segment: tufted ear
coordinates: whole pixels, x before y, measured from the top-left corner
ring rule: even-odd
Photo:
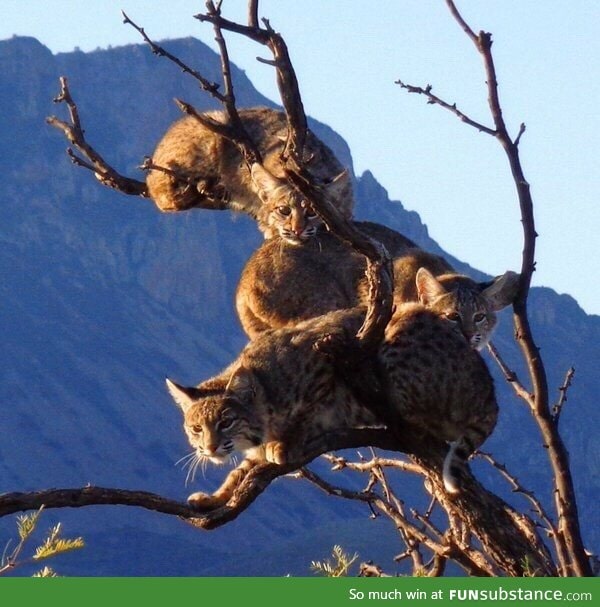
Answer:
[[[423,267],[422,267],[417,271],[416,278],[416,284],[419,301],[426,306],[434,299],[446,293],[446,290],[430,271]]]
[[[348,169],[345,169],[326,185],[326,192],[333,200],[341,198],[344,194],[347,195],[351,191],[350,178]]]
[[[487,286],[482,290],[482,294],[490,304],[492,310],[497,311],[502,309],[511,304],[514,300],[518,291],[520,278],[520,274],[511,271],[507,271],[502,275],[497,277]]]
[[[196,387],[183,387],[167,378],[166,377],[166,382],[168,390],[175,402],[181,409],[184,413],[199,399],[200,394]]]
[[[259,163],[253,163],[251,169],[251,175],[252,181],[257,192],[261,198],[268,198],[272,195],[274,191],[282,185],[282,181],[277,178]]]
[[[226,392],[227,392],[233,395],[242,403],[251,403],[255,394],[255,376],[251,371],[240,365],[232,374],[226,387]]]

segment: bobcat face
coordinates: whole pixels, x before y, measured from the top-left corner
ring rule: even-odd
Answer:
[[[479,350],[486,345],[497,322],[496,314],[487,306],[484,298],[475,292],[461,292],[457,290],[447,293],[428,306],[429,309],[452,324],[456,331],[462,334],[472,348]]]
[[[196,388],[185,388],[167,380],[168,388],[175,401],[180,407],[184,415],[184,429],[191,447],[195,450],[196,457],[200,460],[207,460],[216,464],[226,463],[234,452],[244,452],[261,443],[260,437],[250,431],[242,403],[226,389],[221,391],[206,391]]]
[[[416,277],[418,294],[420,302],[437,315],[450,323],[466,340],[471,347],[478,350],[483,349],[490,339],[497,322],[497,318],[495,312],[507,306],[513,301],[518,287],[519,275],[513,272],[508,272],[489,283],[479,283],[465,276],[457,274],[446,274],[436,277],[424,268],[420,268]]]
[[[256,163],[252,166],[251,175],[253,184],[263,204],[257,218],[260,228],[267,239],[279,236],[287,243],[295,246],[304,244],[316,235],[323,222],[312,209],[310,203],[298,192],[284,180],[274,176],[260,164]],[[326,193],[333,200],[337,200],[343,193],[349,189],[349,176],[345,170],[326,186]]]
[[[287,243],[295,246],[303,244],[314,236],[323,222],[312,209],[310,204],[289,187],[282,185],[274,193],[268,204],[266,223],[268,227],[265,231],[265,238],[279,236]]]

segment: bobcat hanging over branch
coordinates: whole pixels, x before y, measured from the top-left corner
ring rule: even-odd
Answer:
[[[184,117],[170,127],[157,146],[152,157],[152,163],[164,169],[150,169],[147,178],[148,194],[162,211],[175,211],[207,206],[207,201],[219,201],[233,210],[247,213],[257,220],[259,228],[267,239],[279,235],[292,244],[298,244],[311,237],[322,223],[303,196],[286,181],[282,157],[287,139],[287,120],[283,112],[264,107],[240,110],[239,115],[248,136],[254,141],[263,163],[246,164],[240,150],[234,143],[197,120],[195,116]],[[319,140],[311,131],[307,131],[304,149],[306,169],[317,184],[321,186],[343,216],[350,217],[354,206],[351,177],[328,147]],[[205,118],[218,123],[227,123],[227,112],[219,111],[203,114]]]
[[[316,186],[323,188],[343,216],[351,217],[354,204],[350,175],[333,154],[308,128],[296,77],[284,39],[265,22],[262,28],[255,19],[246,26],[222,18],[220,6],[208,1],[206,14],[196,16],[199,20],[212,23],[220,53],[223,78],[223,93],[218,84],[207,80],[198,72],[151,40],[143,30],[124,14],[124,21],[139,32],[155,54],[167,58],[198,81],[200,87],[223,105],[223,111],[200,113],[187,102],[176,100],[181,110],[187,115],[169,128],[159,143],[152,158],[148,156],[141,167],[149,172],[145,183],[120,174],[86,141],[76,105],[72,98],[65,78],[61,78],[61,92],[54,101],[66,103],[69,111],[70,123],[50,116],[47,123],[61,130],[82,156],[76,155],[70,147],[68,153],[74,163],[93,172],[102,184],[126,194],[152,198],[161,211],[176,211],[198,208],[218,210],[232,209],[246,213],[257,219],[259,228],[267,238],[281,235],[287,243],[299,244],[311,238],[322,224],[306,200],[287,182],[285,171],[301,171],[310,176]],[[228,52],[221,30],[231,30],[265,46],[272,52],[284,112],[266,108],[236,109]]]

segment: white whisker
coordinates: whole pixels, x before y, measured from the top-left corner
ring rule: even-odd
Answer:
[[[189,453],[182,457],[174,463],[174,466],[176,466],[182,462],[184,462],[182,467],[184,468],[188,465],[190,461],[196,455],[195,451],[193,451]]]
[[[197,456],[193,461],[189,469],[186,477],[185,486],[187,486],[190,482],[194,482],[198,466],[202,464],[205,460],[202,458]]]
[[[210,461],[206,458],[202,458],[201,463],[201,470],[203,478],[207,477],[206,476],[206,470],[208,465],[208,461]]]

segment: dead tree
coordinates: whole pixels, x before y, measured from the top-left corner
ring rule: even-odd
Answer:
[[[520,288],[513,305],[515,337],[521,349],[528,371],[532,390],[528,391],[516,375],[504,362],[495,348],[490,348],[507,381],[511,383],[517,394],[526,403],[541,434],[544,446],[547,450],[554,478],[554,492],[557,523],[552,537],[562,575],[590,576],[593,572],[581,538],[576,498],[566,449],[558,428],[560,414],[573,373],[572,368],[568,371],[563,385],[560,389],[561,397],[554,409],[550,403],[547,376],[543,361],[533,336],[527,313],[527,303],[532,275],[535,270],[535,246],[537,237],[530,186],[525,177],[519,155],[519,144],[526,125],[522,123],[515,138],[511,137],[503,117],[492,51],[492,35],[484,30],[476,33],[465,21],[452,0],[446,0],[450,13],[475,46],[483,61],[486,75],[489,107],[494,127],[476,122],[456,107],[433,94],[431,86],[417,87],[398,81],[399,85],[412,93],[424,95],[429,102],[449,110],[469,125],[497,139],[503,148],[508,160],[520,207],[524,236]]]
[[[433,95],[431,87],[417,87],[399,82],[407,91],[425,95],[429,101],[450,110],[462,120],[498,139],[507,152],[521,206],[525,236],[520,292],[514,306],[516,335],[527,361],[534,389],[531,395],[496,353],[507,379],[527,403],[541,431],[556,477],[556,522],[537,499],[489,455],[484,456],[534,507],[535,519],[520,512],[482,486],[468,471],[465,476],[463,490],[457,497],[446,494],[440,475],[446,445],[410,426],[389,424],[386,429],[356,430],[324,436],[307,447],[302,460],[286,465],[266,464],[256,467],[247,475],[226,505],[202,514],[183,503],[145,492],[95,487],[0,494],[0,516],[37,508],[82,507],[99,504],[119,504],[145,508],[180,517],[198,529],[212,529],[235,519],[279,476],[294,473],[334,496],[364,502],[373,513],[391,518],[406,549],[397,560],[410,559],[413,572],[433,576],[442,575],[448,562],[453,561],[471,575],[542,575],[547,576],[592,575],[578,529],[578,517],[566,452],[558,430],[558,421],[569,381],[562,388],[563,397],[552,412],[549,406],[546,375],[527,320],[527,296],[534,266],[535,236],[532,199],[519,162],[518,145],[525,126],[512,141],[502,119],[491,49],[491,35],[481,31],[477,36],[464,21],[451,0],[446,0],[451,12],[482,54],[488,77],[488,93],[494,128],[475,122],[452,105]],[[246,164],[260,162],[260,153],[245,131],[237,113],[224,30],[243,35],[270,49],[274,58],[266,62],[274,66],[288,123],[288,138],[282,158],[290,184],[305,195],[333,233],[349,242],[369,260],[367,271],[371,288],[368,315],[360,332],[347,343],[340,344],[325,336],[314,345],[326,355],[334,356],[349,378],[357,364],[373,354],[391,314],[391,268],[386,252],[339,215],[304,170],[303,144],[306,133],[306,120],[295,75],[284,40],[265,19],[260,27],[257,0],[249,0],[248,25],[231,22],[221,15],[221,5],[208,0],[206,13],[196,17],[212,24],[220,51],[224,91],[149,39],[145,32],[126,16],[124,21],[137,29],[156,54],[170,59],[199,82],[201,87],[224,104],[230,120],[226,125],[211,124],[188,103],[180,102],[180,108],[237,145]],[[52,117],[48,122],[61,130],[81,155],[68,151],[73,162],[94,172],[102,184],[130,195],[147,196],[145,184],[119,174],[86,142],[76,106],[68,89],[66,79],[61,79],[61,92],[56,101],[67,103],[71,123]],[[351,491],[322,478],[306,466],[317,457],[346,448],[367,446],[408,454],[404,459],[382,457],[371,451],[371,458],[354,461],[334,455],[326,455],[334,473],[350,469],[367,474],[366,487],[361,491]],[[420,476],[431,503],[424,513],[409,508],[397,494],[385,471],[395,469]],[[540,534],[540,528],[553,541],[551,551]],[[228,205],[215,203],[207,208],[225,209]],[[378,391],[365,395],[366,401],[378,397]],[[145,167],[157,169],[149,159]]]

